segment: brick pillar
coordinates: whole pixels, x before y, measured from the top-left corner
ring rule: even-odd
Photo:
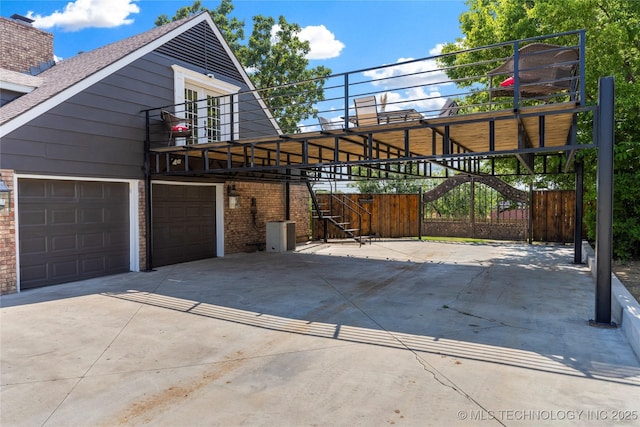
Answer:
[[[10,197],[11,198],[10,205],[0,211],[0,295],[8,294],[17,292],[16,238],[15,221],[15,210],[16,192],[14,188],[13,181],[14,174],[13,170],[0,170],[1,178],[11,190]]]
[[[306,184],[292,184],[290,187],[290,204],[291,220],[296,221],[296,243],[307,242],[310,238],[310,224],[311,218],[310,199],[310,195]]]
[[[145,183],[143,179],[138,182],[138,213],[139,235],[139,267],[140,271],[145,271],[147,268],[146,249],[147,235],[146,225],[145,196]]]

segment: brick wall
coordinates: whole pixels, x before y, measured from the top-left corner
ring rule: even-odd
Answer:
[[[225,205],[225,253],[229,254],[233,253],[253,251],[258,248],[251,243],[266,243],[266,222],[286,220],[286,195],[285,184],[277,183],[233,182],[226,182],[225,187],[224,201]],[[290,220],[296,222],[296,242],[302,242],[307,241],[309,237],[309,199],[307,187],[303,185],[290,185]],[[238,208],[230,209],[228,205],[227,187],[231,185],[235,185],[236,190],[240,194]],[[255,198],[255,222],[251,207],[252,198]]]
[[[10,207],[6,207],[0,211],[0,295],[15,293],[17,289],[16,255],[15,210],[15,192],[13,186],[13,170],[0,170],[1,178],[13,192],[10,193],[11,197]]]
[[[460,221],[425,221],[423,224],[422,235],[436,237],[454,237],[486,239],[497,240],[508,240],[523,241],[527,239],[528,233],[528,224],[525,220],[519,223],[472,223]]]
[[[53,35],[26,24],[22,24],[8,18],[0,17],[0,34],[2,34],[2,41],[0,44],[0,68],[6,69],[18,72],[23,72],[28,71],[30,66],[36,66],[43,62],[54,60],[53,49]]]

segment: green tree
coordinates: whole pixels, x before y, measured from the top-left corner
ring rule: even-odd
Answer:
[[[362,178],[348,184],[349,188],[356,188],[360,194],[386,194],[390,193],[397,194],[413,194],[418,193],[420,189],[427,180],[416,177],[418,165],[414,164],[407,164],[405,165],[391,165],[387,167],[383,166],[379,169],[369,168],[353,167],[353,174]]]
[[[598,79],[603,76],[614,76],[616,85],[615,115],[614,210],[613,243],[615,256],[621,258],[640,257],[640,204],[636,202],[640,196],[640,86],[640,39],[637,32],[640,27],[640,1],[626,0],[467,0],[469,9],[460,16],[461,29],[464,37],[446,45],[442,51],[448,52],[488,45],[500,42],[578,29],[586,28],[586,102],[593,104],[597,101]],[[586,213],[585,218],[591,239],[595,239],[595,175],[597,164],[597,151],[579,153],[585,165]],[[578,137],[580,142],[591,143],[593,119],[583,113],[580,118]],[[480,75],[487,71],[480,63],[475,70],[461,68],[449,70],[450,77],[461,78],[460,72],[466,75]],[[446,65],[484,60],[479,50],[460,56]]]
[[[323,66],[309,68],[309,61],[306,57],[310,50],[309,42],[300,40],[298,36],[301,29],[299,25],[287,22],[283,16],[279,17],[277,24],[274,18],[258,15],[253,17],[253,29],[248,41],[244,42],[244,21],[228,17],[233,10],[232,0],[221,0],[220,5],[214,11],[203,7],[200,1],[195,1],[191,6],[181,7],[171,19],[164,15],[158,17],[155,24],[162,25],[204,11],[209,13],[234,53],[250,76],[254,85],[276,119],[282,131],[286,133],[295,133],[299,131],[298,125],[301,121],[317,115],[317,110],[313,107],[316,102],[324,100],[324,88],[325,78],[331,74],[331,70]],[[271,33],[275,27],[275,34]]]
[[[301,29],[299,25],[290,23],[281,15],[276,25],[274,18],[258,15],[253,18],[254,23],[252,33],[246,45],[241,47],[237,54],[241,62],[249,72],[255,86],[261,90],[261,95],[278,121],[283,131],[287,133],[297,132],[300,120],[317,116],[317,111],[313,106],[316,102],[324,100],[324,78],[331,74],[331,70],[323,66],[308,68],[309,62],[306,57],[310,50],[309,42],[299,40],[298,35]],[[271,33],[275,27],[275,35]]]

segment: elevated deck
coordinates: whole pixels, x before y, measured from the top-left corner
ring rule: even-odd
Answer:
[[[178,174],[191,171],[208,172],[213,174],[255,171],[275,171],[283,168],[311,170],[326,167],[425,161],[446,162],[455,160],[463,167],[464,160],[474,160],[491,155],[510,155],[540,153],[569,152],[589,146],[572,144],[571,132],[574,116],[586,109],[573,103],[564,103],[523,108],[516,112],[506,110],[442,118],[424,119],[406,122],[357,127],[342,130],[318,131],[268,138],[252,138],[232,143],[225,142],[156,148],[151,150],[155,158],[156,174]],[[177,159],[182,165],[190,162],[189,168],[183,170],[175,165]],[[165,169],[167,162],[175,164],[173,168]],[[464,169],[470,173],[474,169]]]
[[[352,72],[328,77],[324,83],[325,99],[308,111],[319,118],[332,115],[326,127],[312,118],[300,123],[295,132],[285,133],[270,126],[283,117],[278,113],[269,121],[243,126],[238,114],[249,116],[250,108],[241,104],[241,95],[227,102],[234,105],[227,128],[236,130],[215,141],[199,138],[166,140],[166,135],[153,131],[153,122],[149,122],[149,162],[151,176],[231,176],[235,179],[294,179],[301,176],[312,179],[359,179],[363,169],[404,170],[408,175],[432,176],[435,164],[439,176],[443,167],[466,173],[487,173],[486,159],[502,156],[516,156],[526,173],[535,173],[535,156],[562,156],[562,171],[569,171],[575,150],[594,146],[576,143],[576,115],[594,108],[584,105],[584,32],[571,32],[556,35],[505,43],[478,49],[486,59],[463,66],[486,68],[486,73],[473,77],[459,77],[462,66],[455,59],[468,51],[415,60],[409,63]],[[377,119],[360,120],[354,104],[364,97],[377,102]],[[559,64],[554,58],[543,62],[539,52],[526,54],[528,44],[556,59],[561,52],[566,55]],[[494,78],[501,73],[514,77],[512,85],[495,87]],[[441,97],[437,91],[441,86],[457,85],[455,96]],[[540,43],[560,40],[574,40],[562,46]],[[193,109],[178,105],[171,108],[177,111]],[[368,81],[363,76],[389,76]],[[542,81],[533,79],[530,75],[544,76]],[[525,68],[535,54],[535,64]],[[440,77],[434,83],[432,73],[438,73]],[[553,74],[555,68],[566,71]],[[397,101],[387,103],[387,97]],[[410,81],[413,85],[399,85]],[[289,89],[296,90],[295,82]],[[269,89],[260,92],[263,97]]]

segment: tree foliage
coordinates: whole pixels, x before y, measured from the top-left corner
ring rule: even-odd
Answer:
[[[460,24],[464,37],[444,47],[443,52],[450,52],[507,41],[586,28],[586,71],[585,82],[587,103],[596,104],[599,78],[605,76],[614,76],[616,89],[615,111],[614,210],[613,243],[616,258],[640,257],[640,205],[637,201],[640,194],[640,84],[640,38],[637,33],[640,26],[640,1],[631,0],[467,0],[468,10],[460,16]],[[595,239],[595,176],[597,165],[597,151],[591,150],[578,154],[585,165],[586,212],[585,218],[591,239]],[[579,142],[592,143],[593,118],[582,114],[578,134]],[[458,57],[444,65],[454,65],[458,62],[474,62],[491,59],[482,57],[482,51],[474,51]],[[480,75],[488,70],[482,69],[473,70],[463,67],[449,70],[450,77],[458,78],[474,74]]]
[[[232,50],[249,75],[254,85],[278,122],[282,131],[286,133],[298,133],[298,125],[302,120],[316,116],[317,112],[312,105],[324,99],[324,89],[325,78],[331,74],[331,70],[323,66],[309,68],[309,62],[306,56],[310,50],[309,42],[300,40],[298,36],[301,29],[299,25],[287,22],[283,16],[278,17],[277,26],[274,18],[258,15],[253,17],[253,29],[248,41],[245,41],[244,22],[230,15],[234,8],[231,0],[222,0],[216,9],[210,10],[203,6],[200,0],[196,0],[192,5],[180,8],[172,18],[162,14],[156,20],[154,25],[158,26],[205,11],[209,13]]]
[[[407,164],[405,165],[391,165],[379,169],[354,167],[354,174],[366,178],[357,180],[348,184],[349,187],[357,189],[360,194],[413,194],[418,193],[427,180],[415,178],[418,166],[414,164]]]
[[[324,77],[331,75],[331,70],[323,66],[319,66],[309,69],[306,57],[310,50],[309,42],[300,40],[297,35],[301,29],[299,25],[287,22],[284,17],[280,16],[276,25],[274,18],[258,15],[253,18],[253,31],[246,45],[241,47],[237,55],[243,65],[249,72],[256,87],[262,90],[261,95],[274,114],[283,130],[288,133],[297,132],[299,120],[317,115],[317,111],[312,107],[315,103],[324,99]],[[277,30],[272,36],[273,29]]]

